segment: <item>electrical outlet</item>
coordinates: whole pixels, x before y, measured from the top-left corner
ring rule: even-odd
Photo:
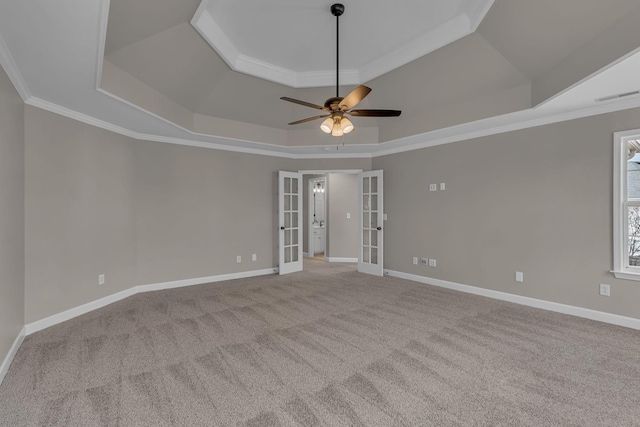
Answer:
[[[242,260],[240,255],[239,254],[236,258],[237,263],[241,263]]]
[[[610,285],[606,284],[600,284],[600,295],[609,297],[610,295]]]
[[[434,267],[436,267],[436,259],[429,259],[429,266]]]
[[[429,187],[429,191],[437,191],[437,184],[430,184]]]
[[[346,217],[347,219],[351,219],[351,213],[346,213]]]
[[[426,265],[424,266],[428,265],[428,261],[430,261],[426,258],[421,258],[421,265]]]
[[[445,183],[443,182],[441,183],[440,184],[440,190],[443,191],[445,190]]]
[[[418,259],[417,257],[413,257],[413,264],[416,265],[418,264]]]
[[[516,271],[515,274],[515,281],[518,282],[523,282],[524,280],[523,276],[523,272],[520,272]]]
[[[256,261],[257,259],[257,254],[252,254],[252,261]]]
[[[105,276],[104,274],[100,274],[98,278],[98,283],[99,285],[103,285],[105,282]]]

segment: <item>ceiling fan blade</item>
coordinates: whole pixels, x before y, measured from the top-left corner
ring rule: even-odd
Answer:
[[[368,117],[397,117],[401,115],[401,111],[399,110],[370,109],[363,109],[359,110],[352,110],[346,113],[353,116]]]
[[[317,116],[299,120],[294,122],[288,123],[288,125],[294,125],[303,123],[319,119],[323,118],[330,117],[330,114],[325,115]]]
[[[363,85],[360,85],[347,95],[340,103],[340,108],[343,112],[352,108],[362,101],[372,90],[368,87]]]
[[[307,102],[287,97],[281,97],[280,99],[290,102],[309,107],[325,111],[328,111],[325,107]]]

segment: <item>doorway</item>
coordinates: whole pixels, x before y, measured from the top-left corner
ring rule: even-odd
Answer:
[[[308,203],[306,223],[307,225],[307,256],[313,258],[325,260],[326,251],[327,223],[327,206],[326,202],[328,198],[327,187],[327,176],[308,179],[307,194]]]

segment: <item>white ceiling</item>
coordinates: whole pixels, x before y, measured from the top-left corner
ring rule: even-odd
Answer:
[[[323,1],[311,4],[293,0],[283,0],[266,2],[259,0],[203,0],[191,21],[193,25],[203,37],[234,70],[293,87],[308,87],[329,86],[335,83],[336,19],[330,11],[331,2]],[[340,39],[348,42],[341,44],[341,74],[345,84],[359,84],[379,76],[474,32],[494,0],[406,0],[400,3],[372,4],[370,0],[350,0],[346,5],[344,14],[340,18]]]
[[[612,0],[604,7],[600,0],[531,1],[527,0],[497,0],[476,32],[366,83],[374,89],[361,107],[403,109],[403,115],[397,119],[363,119],[356,124],[357,130],[340,141],[331,137],[320,139],[316,123],[289,131],[284,123],[316,114],[313,110],[278,100],[278,96],[289,96],[317,103],[332,95],[333,87],[296,89],[232,71],[188,24],[199,4],[196,0],[14,0],[0,1],[0,62],[26,103],[132,137],[163,142],[297,158],[375,156],[622,109],[640,106],[639,96],[597,103],[596,98],[640,89],[640,58],[635,45],[613,63],[603,63],[539,106],[530,104],[531,86],[548,73],[562,69],[565,60],[593,45],[609,52],[613,46],[597,44],[613,29],[624,29],[640,15],[638,0]],[[141,103],[100,89],[105,49],[109,60],[149,95],[153,102]],[[208,125],[197,128],[183,125],[153,109],[161,100]],[[565,25],[577,10],[580,25],[570,32]],[[367,3],[371,8],[382,8],[386,4],[372,0]],[[154,12],[148,7],[155,4],[160,8]],[[544,11],[555,13],[552,20]],[[326,151],[328,145],[339,149]],[[230,125],[222,132],[221,124]]]

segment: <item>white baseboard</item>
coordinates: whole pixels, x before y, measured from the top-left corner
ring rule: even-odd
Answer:
[[[598,321],[611,324],[630,328],[640,330],[640,319],[623,316],[565,304],[516,295],[498,291],[487,289],[436,279],[390,270],[384,272],[390,276],[454,290],[473,294],[541,309]]]
[[[331,257],[325,257],[326,261],[331,262],[351,263],[358,263],[358,258],[351,258]]]
[[[85,304],[81,305],[65,311],[25,325],[24,332],[28,335],[65,321],[87,313],[139,293],[161,290],[204,284],[236,279],[253,277],[277,273],[277,268],[266,269],[197,278],[144,285],[139,285],[131,288]]]
[[[9,351],[4,360],[0,366],[0,385],[1,385],[8,371],[10,366],[22,343],[26,335],[26,328],[24,326],[14,341]]]

